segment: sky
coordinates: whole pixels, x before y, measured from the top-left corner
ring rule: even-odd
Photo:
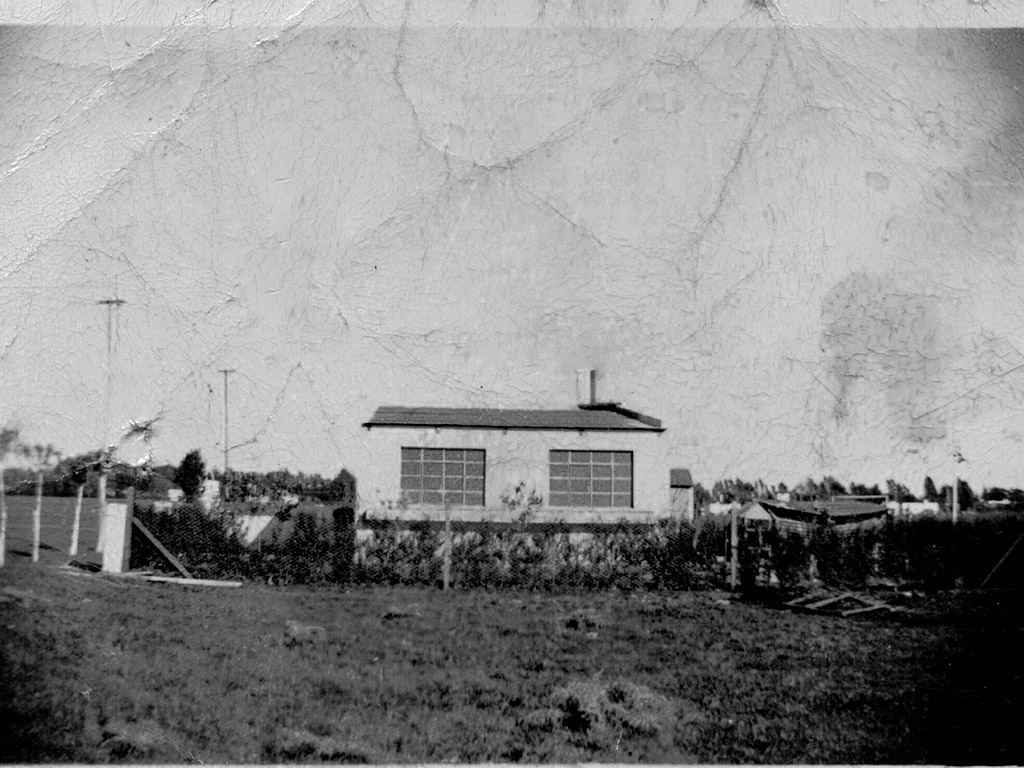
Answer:
[[[1009,2],[776,3],[618,1],[475,3],[154,3],[123,3],[0,6],[0,211],[0,421],[19,426],[24,437],[75,453],[104,445],[127,420],[159,417],[154,460],[175,463],[192,447],[221,464],[226,368],[232,467],[358,474],[370,436],[361,426],[379,404],[563,408],[576,403],[575,371],[597,368],[601,396],[663,420],[665,456],[708,486],[721,476],[791,483],[809,475],[872,483],[894,476],[918,492],[927,473],[940,484],[958,470],[974,485],[1024,485],[1024,93],[1024,10]],[[108,354],[105,298],[127,302],[113,313]]]

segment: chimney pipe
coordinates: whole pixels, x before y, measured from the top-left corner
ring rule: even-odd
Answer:
[[[597,371],[594,369],[581,369],[577,371],[577,402],[581,405],[593,405],[597,403]]]

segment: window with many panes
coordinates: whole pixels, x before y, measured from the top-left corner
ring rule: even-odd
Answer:
[[[403,448],[401,450],[401,488],[403,500],[411,504],[449,504],[459,506],[484,506],[484,480],[485,454],[484,450],[437,448]]]
[[[631,452],[615,451],[585,451],[551,450],[550,455],[550,472],[549,505],[554,507],[629,508],[633,507],[633,464]]]

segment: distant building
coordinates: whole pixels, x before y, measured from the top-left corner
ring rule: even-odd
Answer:
[[[446,508],[452,520],[511,522],[528,508],[533,522],[611,523],[623,520],[641,522],[676,516],[693,519],[693,482],[688,469],[670,467],[662,457],[664,427],[659,420],[613,403],[597,402],[593,372],[589,372],[589,395],[574,409],[555,410],[381,406],[363,426],[371,433],[366,443],[372,475],[358,477],[360,489],[379,493],[378,499],[362,497],[361,513],[395,519],[443,519]],[[518,490],[519,507],[514,510],[507,500]]]

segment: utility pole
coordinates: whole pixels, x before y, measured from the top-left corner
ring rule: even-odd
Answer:
[[[955,525],[958,522],[960,514],[959,491],[959,470],[957,466],[957,470],[954,474],[954,480],[952,492],[952,521]],[[955,451],[953,455],[954,460],[957,465],[964,463],[965,461],[960,451]]]
[[[112,333],[114,312],[127,303],[124,299],[116,298],[99,300],[96,305],[106,306],[107,369],[103,418],[103,435],[104,447],[110,444],[111,439],[109,422],[110,418],[110,408],[112,377]]]
[[[106,377],[103,416],[103,451],[99,468],[100,472],[97,491],[98,525],[96,551],[102,551],[105,534],[108,462],[111,457],[107,455],[111,442],[110,425],[110,415],[112,384],[112,353],[113,349],[112,340],[113,320],[114,312],[128,302],[115,296],[115,298],[97,301],[97,305],[106,306],[107,310],[106,335],[107,347]]]
[[[228,378],[229,374],[235,372],[235,369],[219,369],[224,377],[224,415],[223,436],[224,486],[222,492],[222,496],[225,500],[228,498],[229,446],[228,438],[229,432],[228,388]]]

